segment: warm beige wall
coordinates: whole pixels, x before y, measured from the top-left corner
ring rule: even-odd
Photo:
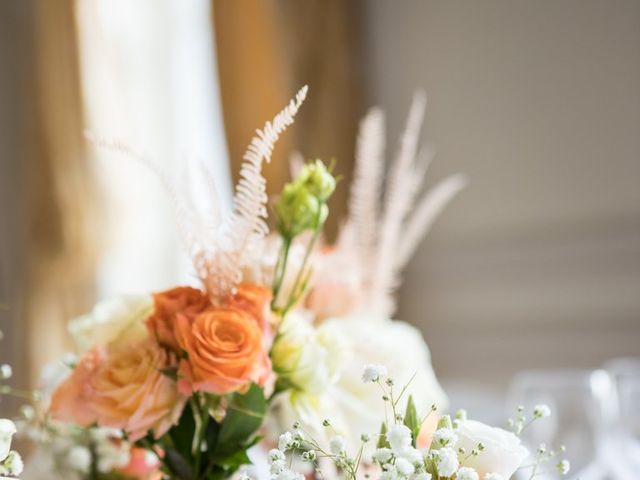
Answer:
[[[563,0],[403,1],[368,0],[368,66],[374,101],[386,107],[395,139],[413,87],[425,87],[430,95],[426,138],[439,152],[431,171],[432,180],[454,171],[467,172],[472,186],[450,208],[409,269],[401,300],[401,316],[422,325],[433,351],[436,368],[445,378],[468,377],[502,384],[518,368],[544,366],[597,366],[607,357],[640,353],[640,1]]]

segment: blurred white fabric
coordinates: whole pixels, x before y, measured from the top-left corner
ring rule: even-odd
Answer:
[[[195,166],[203,162],[215,178],[223,209],[229,206],[231,193],[227,152],[221,110],[210,5],[208,0],[181,2],[166,0],[115,0],[109,1],[88,0],[78,3],[78,23],[80,35],[81,65],[88,129],[97,136],[121,141],[148,155],[177,182],[184,176],[197,207],[206,208],[215,200],[198,196],[198,176],[192,174]],[[102,187],[107,234],[98,273],[98,297],[103,298],[123,293],[140,293],[169,287],[178,283],[195,283],[189,263],[182,251],[171,205],[159,181],[148,169],[121,155],[98,149],[95,153],[96,176]]]

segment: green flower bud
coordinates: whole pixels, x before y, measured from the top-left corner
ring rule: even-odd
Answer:
[[[311,230],[316,228],[318,224],[324,221],[328,212],[324,213],[323,205],[319,200],[300,184],[291,183],[286,185],[282,194],[275,205],[278,221],[278,227],[283,236],[291,238],[306,230]]]
[[[335,189],[336,185],[336,180],[323,163],[319,160],[315,160],[315,162],[306,164],[303,168],[300,176],[300,180],[312,195],[316,196],[321,201],[326,201],[331,195]]]
[[[305,165],[299,177],[285,186],[282,193],[275,206],[278,222],[278,229],[285,238],[293,238],[304,231],[318,229],[324,222],[328,214],[328,208],[326,202],[335,189],[336,183],[335,179],[320,160],[316,160],[315,162]]]

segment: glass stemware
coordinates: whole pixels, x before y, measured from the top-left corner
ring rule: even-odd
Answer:
[[[515,412],[518,405],[524,406],[526,414],[530,415],[535,405],[546,404],[551,408],[552,413],[551,417],[536,421],[523,431],[522,438],[525,445],[534,453],[541,443],[550,449],[566,446],[566,453],[544,466],[536,472],[535,479],[553,480],[563,478],[554,467],[561,458],[568,458],[571,463],[571,472],[564,478],[586,480],[629,480],[634,477],[619,476],[609,464],[604,446],[607,442],[607,428],[615,411],[611,378],[605,370],[531,370],[522,372],[515,377],[511,385],[508,398],[509,411]],[[528,480],[531,476],[531,469],[522,469],[516,478]]]
[[[617,410],[616,415],[612,418],[609,426],[611,431],[610,440],[607,446],[606,453],[611,462],[617,462],[628,473],[636,472],[636,475],[628,478],[635,478],[640,470],[640,358],[618,358],[605,363],[605,368],[613,380],[613,392],[616,402]]]

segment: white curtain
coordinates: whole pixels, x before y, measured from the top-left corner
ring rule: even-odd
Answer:
[[[188,175],[192,164],[205,163],[216,179],[223,210],[229,207],[231,194],[230,179],[218,84],[211,16],[209,0],[77,0],[83,88],[85,93],[87,128],[99,137],[116,138],[147,154],[177,181],[186,172],[187,183],[193,191],[198,185],[198,175]],[[101,185],[107,233],[98,272],[98,296],[103,298],[117,294],[146,292],[195,281],[181,247],[170,202],[158,179],[147,169],[131,159],[98,149],[94,153],[95,173]],[[206,209],[215,200],[196,195],[196,205]]]

